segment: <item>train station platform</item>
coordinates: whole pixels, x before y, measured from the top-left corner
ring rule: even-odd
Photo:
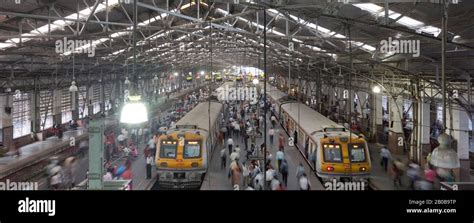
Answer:
[[[281,131],[285,138],[285,143],[284,156],[288,163],[289,174],[288,175],[288,184],[285,190],[299,190],[299,187],[296,175],[297,166],[301,163],[303,164],[307,175],[311,185],[311,190],[326,190],[323,186],[297,148],[288,146],[288,136],[283,128],[278,124],[275,129],[274,145],[270,145],[270,139],[267,133],[267,143],[269,145],[269,150],[273,156],[271,164],[275,169],[277,168],[276,153],[278,150],[278,137]],[[219,147],[214,151],[211,159],[209,169],[201,186],[201,190],[234,190],[231,184],[231,180],[228,178],[228,174],[230,161],[228,157],[226,169],[221,168],[220,150],[225,146],[227,152],[227,144]],[[233,136],[234,146],[238,144],[241,149],[240,156],[241,160],[245,161],[245,146],[242,137]],[[264,141],[263,137],[257,138],[256,139],[256,146],[258,149]],[[271,128],[271,123],[269,120],[269,115],[267,115],[267,131]],[[246,187],[244,188],[239,189],[243,191]],[[249,148],[250,146],[250,138],[249,140]],[[263,132],[263,127],[261,131]]]
[[[403,174],[401,179],[402,181],[402,186],[397,188],[394,184],[392,176],[390,176],[389,171],[386,172],[381,164],[381,160],[380,151],[382,147],[386,146],[382,144],[378,143],[369,143],[369,151],[371,156],[372,166],[372,170],[370,178],[370,187],[374,190],[408,190],[408,186],[410,182],[406,174]],[[391,161],[397,159],[404,163],[408,163],[408,155],[401,155],[391,154],[392,158],[389,162],[388,169],[390,169]]]
[[[57,156],[61,159],[66,157],[60,156],[64,152],[69,148],[70,138],[75,136],[76,146],[80,141],[88,138],[87,128],[80,127],[76,130],[69,130],[64,132],[61,140],[56,136],[49,137],[41,141],[37,141],[33,143],[20,147],[20,156],[14,156],[0,157],[0,181],[3,179],[9,179],[12,181],[31,181],[38,182],[40,189],[47,189],[46,180],[41,174],[44,169],[35,167],[46,165],[50,157]],[[181,97],[202,87],[198,86],[195,88],[190,88],[170,94],[169,98],[165,97],[161,97],[155,104],[153,110],[166,109],[171,107],[170,104],[176,99]],[[88,163],[88,155],[77,159],[76,167],[76,184],[80,183],[87,177]],[[113,125],[118,125],[117,113],[105,118],[105,129]],[[142,170],[132,175],[137,176],[136,182],[140,182],[141,178],[145,179],[145,162],[143,157],[143,165]],[[141,154],[143,156],[143,150]],[[68,153],[68,156],[72,154]],[[138,167],[133,169],[139,169]]]

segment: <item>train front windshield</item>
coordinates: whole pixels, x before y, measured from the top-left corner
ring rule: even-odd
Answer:
[[[342,162],[342,157],[341,146],[338,144],[325,144],[323,145],[324,151],[324,161],[327,162]]]
[[[363,144],[349,144],[350,161],[353,162],[365,162],[366,160],[365,149],[365,145]]]
[[[172,141],[174,142],[163,142],[160,147],[160,158],[176,158],[177,148],[176,142]]]
[[[189,141],[191,142],[187,142],[184,148],[184,158],[197,158],[201,156],[200,151],[200,143],[195,141]]]

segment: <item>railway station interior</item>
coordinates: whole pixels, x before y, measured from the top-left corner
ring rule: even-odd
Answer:
[[[0,189],[5,190],[363,190],[474,190],[473,98],[474,52],[474,1],[464,0],[210,0],[0,0]]]

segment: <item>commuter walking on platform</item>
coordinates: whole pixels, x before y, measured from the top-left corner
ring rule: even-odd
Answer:
[[[271,120],[272,128],[275,128],[276,122],[276,118],[273,114],[271,117]]]
[[[227,141],[228,148],[229,154],[229,156],[232,152],[233,145],[233,141],[232,137],[229,137],[229,139]]]
[[[238,158],[230,164],[229,175],[228,175],[231,180],[231,184],[233,188],[235,188],[237,184],[237,187],[240,187],[241,180],[242,176],[241,175],[242,171],[242,167],[240,166]]]
[[[275,131],[273,127],[271,127],[268,133],[269,135],[270,140],[270,144],[273,145]]]
[[[282,150],[280,148],[278,152],[277,150],[276,157],[277,163],[277,167],[279,170],[281,174],[281,169],[280,169],[282,162],[284,159],[284,154]]]
[[[380,152],[381,160],[381,164],[384,168],[385,172],[387,172],[388,166],[388,162],[391,156],[390,152],[385,146],[383,147],[382,147]]]
[[[151,179],[152,171],[153,157],[149,154],[146,160],[146,179]]]
[[[225,169],[226,165],[227,156],[226,153],[225,148],[226,147],[222,148],[220,152],[221,162],[221,169]]]
[[[280,170],[282,177],[282,182],[284,183],[285,187],[287,187],[288,177],[289,170],[288,169],[288,164],[286,159],[284,159],[281,165]]]
[[[301,162],[297,168],[296,172],[296,176],[298,180],[299,180],[302,175],[305,174],[305,170],[303,165]]]
[[[279,150],[280,148],[283,152],[284,151],[284,147],[285,141],[283,134],[283,133],[280,132],[279,139]]]
[[[300,190],[309,190],[311,189],[311,185],[309,180],[306,175],[306,173],[302,173],[304,174],[299,178],[299,184]]]

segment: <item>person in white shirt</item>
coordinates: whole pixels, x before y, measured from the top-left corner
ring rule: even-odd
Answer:
[[[228,148],[229,154],[229,156],[232,152],[233,145],[233,141],[232,137],[229,137],[229,139],[227,141]]]
[[[274,177],[271,181],[271,190],[278,190],[279,186],[280,186],[280,182],[275,175]]]
[[[106,171],[108,172],[103,176],[103,181],[112,181],[113,177],[111,172],[110,171]]]
[[[274,132],[274,128],[271,127],[268,133],[269,135],[270,140],[270,144],[273,145],[275,130]]]
[[[300,191],[301,190],[310,190],[311,186],[311,185],[308,178],[307,179],[306,173],[302,173],[304,174],[300,177],[299,182]]]
[[[272,114],[271,119],[272,127],[275,128],[276,122],[276,117],[273,115]]]
[[[255,191],[256,190],[262,190],[264,186],[263,175],[263,173],[258,173],[255,177],[253,183]]]
[[[227,156],[226,154],[225,147],[220,151],[221,163],[221,169],[225,169],[226,165]]]
[[[274,169],[270,167],[266,172],[266,186],[267,188],[271,188],[271,183],[274,178],[275,174],[275,170],[272,170]]]
[[[239,149],[238,144],[235,149],[233,151],[230,156],[231,161],[238,160],[240,157],[240,147]]]
[[[147,143],[148,148],[150,149],[151,153],[153,156],[154,157],[155,157],[156,151],[156,146],[155,142],[154,137],[151,137],[149,141]]]
[[[153,158],[151,155],[148,155],[147,159],[146,160],[146,179],[151,179],[152,171]]]

